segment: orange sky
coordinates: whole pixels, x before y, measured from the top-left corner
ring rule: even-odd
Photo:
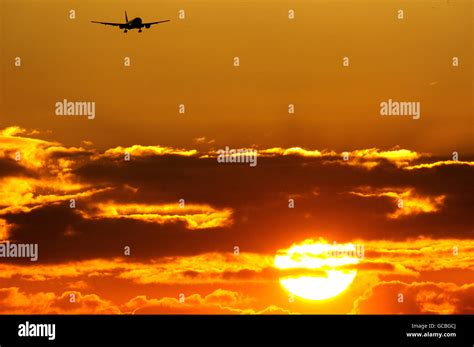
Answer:
[[[472,223],[473,126],[472,1],[233,1],[54,1],[0,0],[1,39],[0,64],[0,241],[39,244],[38,261],[0,257],[0,314],[21,313],[248,313],[336,313],[377,314],[474,313],[474,243]],[[275,256],[287,252],[294,245],[337,242],[364,245],[365,257],[336,268],[344,273],[357,272],[347,289],[329,300],[313,301],[291,295],[280,280],[309,274],[325,279],[330,266],[310,267],[307,262],[286,269],[275,265]],[[381,117],[379,104],[387,99],[421,102],[421,119]],[[91,24],[90,20],[123,21],[123,10],[146,21],[172,19],[140,33]],[[54,103],[64,100],[96,102],[96,118],[56,116]],[[258,165],[217,162],[218,150],[226,147],[257,150]],[[320,259],[318,254],[296,254],[294,259]],[[296,10],[295,20],[287,20],[290,7]],[[405,10],[405,20],[396,19],[399,8]],[[76,20],[68,19],[68,10],[76,9]],[[350,67],[342,67],[343,56],[350,57]],[[452,56],[459,56],[460,66],[452,67]],[[241,67],[232,66],[235,55],[241,58]],[[125,56],[131,57],[131,67],[122,66]],[[15,56],[22,58],[22,67],[14,67]],[[289,103],[295,104],[295,114],[287,114]],[[177,112],[181,102],[187,107],[184,115]],[[185,21],[178,18],[180,8],[186,11]]]
[[[102,148],[120,145],[154,144],[190,147],[194,138],[205,136],[216,141],[216,145],[247,146],[254,144],[270,147],[277,145],[349,150],[372,147],[384,148],[398,145],[419,150],[446,154],[454,150],[472,152],[472,83],[473,77],[472,2],[468,0],[388,1],[267,1],[260,2],[220,1],[108,1],[56,1],[2,0],[2,109],[6,110],[0,121],[0,127],[15,125],[53,131],[57,140],[74,146],[87,138]],[[94,121],[63,119],[54,114],[54,103],[62,99],[96,101],[97,116]],[[422,114],[420,120],[384,118],[379,115],[379,103],[390,98],[397,100],[421,102]],[[139,34],[135,31],[124,34],[115,28],[91,24],[89,20],[122,21],[126,9],[130,17],[139,16],[148,21],[166,19],[172,20]],[[183,102],[186,106],[186,115],[178,115],[178,106]],[[22,68],[16,68],[13,63],[16,56],[22,57]],[[350,67],[343,68],[341,61],[344,56],[350,57]],[[241,68],[232,67],[235,55],[241,58]],[[397,9],[405,10],[405,20],[397,20]],[[295,104],[295,115],[288,115],[287,109],[289,103]],[[179,9],[185,9],[186,20],[177,19]],[[76,9],[76,20],[69,20],[69,9]],[[288,20],[288,9],[295,9],[295,20]],[[123,67],[123,58],[131,57],[131,67]],[[451,59],[459,56],[460,66],[453,68]]]

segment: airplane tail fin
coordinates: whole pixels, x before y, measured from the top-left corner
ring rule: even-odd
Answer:
[[[128,22],[128,18],[126,10],[125,12],[125,17],[127,24]]]

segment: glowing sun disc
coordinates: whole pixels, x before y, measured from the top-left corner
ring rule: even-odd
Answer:
[[[353,244],[337,245],[332,245],[319,241],[307,240],[300,244],[294,245],[288,249],[279,251],[275,258],[274,264],[276,268],[284,270],[297,269],[306,270],[309,274],[292,275],[280,277],[280,283],[285,289],[294,295],[301,298],[311,300],[322,300],[329,299],[338,295],[345,291],[351,284],[356,276],[358,270],[352,269],[337,268],[343,266],[357,264],[359,259],[355,256],[355,248]],[[320,275],[313,275],[317,271]]]

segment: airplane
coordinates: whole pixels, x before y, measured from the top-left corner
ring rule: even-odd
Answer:
[[[125,12],[125,18],[126,22],[124,23],[112,23],[108,22],[90,21],[93,23],[108,25],[114,26],[118,26],[119,28],[124,30],[124,33],[127,33],[128,30],[135,29],[139,29],[138,32],[142,32],[142,28],[144,27],[148,29],[153,25],[156,24],[167,22],[171,21],[169,20],[164,20],[160,21],[143,23],[141,18],[137,17],[129,21],[128,18],[126,10]]]

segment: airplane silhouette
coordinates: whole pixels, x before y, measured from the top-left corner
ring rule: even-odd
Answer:
[[[129,21],[128,18],[126,10],[125,12],[125,18],[126,22],[124,23],[112,23],[108,22],[90,21],[93,23],[108,25],[113,26],[118,26],[119,28],[124,30],[124,33],[127,33],[128,30],[135,29],[139,29],[138,32],[142,32],[142,28],[144,27],[148,29],[153,25],[156,24],[167,22],[171,21],[169,20],[165,20],[153,22],[143,23],[141,18],[137,17]]]

